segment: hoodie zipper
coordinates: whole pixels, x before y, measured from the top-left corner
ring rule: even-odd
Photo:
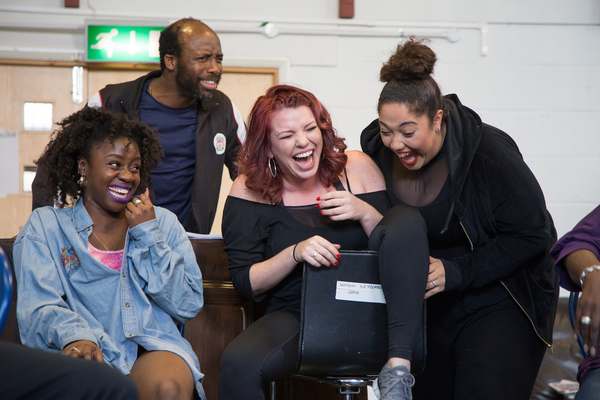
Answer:
[[[538,337],[546,344],[549,349],[550,347],[552,354],[553,352],[553,345],[550,344],[543,338],[541,336],[538,332],[531,318],[530,317],[520,304],[515,298],[507,287],[504,282],[500,281],[500,282],[504,287],[510,295],[512,298],[521,309],[527,317],[531,324]]]
[[[549,344],[539,333],[536,327],[528,313],[524,309],[521,305],[516,299],[511,292],[507,287],[504,282],[500,281],[500,282],[515,302],[524,313],[531,324],[534,331],[539,338],[546,344],[548,348],[550,348],[553,354],[553,345]],[[474,249],[473,244],[461,220],[459,223],[469,241],[471,248],[471,252]]]

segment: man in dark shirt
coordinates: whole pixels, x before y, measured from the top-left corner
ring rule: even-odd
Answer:
[[[223,166],[227,165],[231,178],[235,179],[237,172],[234,163],[240,146],[245,138],[245,128],[241,114],[226,95],[216,89],[222,74],[222,63],[223,56],[219,39],[215,32],[202,22],[190,18],[177,21],[163,30],[159,39],[160,71],[154,71],[134,81],[113,85],[108,85],[89,99],[88,106],[93,107],[103,106],[114,112],[127,114],[146,123],[157,132],[165,153],[162,163],[154,170],[152,177],[156,205],[162,206],[174,212],[189,232],[209,233],[214,219],[220,188]],[[51,204],[55,193],[51,190],[43,190],[43,171],[38,171],[33,186],[33,208]]]

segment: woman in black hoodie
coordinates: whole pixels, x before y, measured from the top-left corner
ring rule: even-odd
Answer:
[[[539,185],[524,161],[514,141],[504,132],[483,123],[477,114],[461,104],[456,95],[441,96],[439,87],[431,76],[437,58],[434,52],[421,41],[412,39],[400,45],[381,71],[381,80],[386,83],[379,98],[378,117],[361,134],[362,149],[373,158],[383,172],[392,205],[409,205],[418,209],[427,223],[430,263],[425,297],[428,301],[428,353],[425,372],[417,378],[413,393],[416,399],[529,399],[546,347],[550,347],[558,293],[557,283],[549,250],[557,237]]]

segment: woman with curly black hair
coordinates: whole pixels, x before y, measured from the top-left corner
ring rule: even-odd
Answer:
[[[162,158],[162,151],[159,141],[146,125],[112,114],[104,108],[91,108],[87,107],[66,118],[58,124],[62,129],[55,132],[43,155],[36,163],[38,167],[48,172],[47,178],[42,184],[45,189],[52,190],[60,189],[57,196],[58,204],[66,205],[71,204],[79,197],[83,197],[84,187],[80,181],[82,176],[78,163],[79,158],[89,160],[94,147],[107,141],[113,144],[118,137],[135,142],[143,162],[139,167],[140,184],[138,191],[143,192],[146,187],[151,188],[150,173]]]
[[[150,199],[150,172],[159,162],[162,152],[158,140],[149,127],[122,114],[116,115],[106,110],[86,107],[62,121],[38,163],[48,171],[47,187],[58,189],[54,208],[46,207],[35,210],[13,244],[18,290],[17,316],[23,344],[69,356],[106,363],[132,378],[138,387],[141,399],[177,398],[191,399],[195,387],[204,399],[198,360],[190,345],[180,334],[175,323],[185,323],[199,312],[203,304],[201,273],[185,231],[172,212],[153,205]]]

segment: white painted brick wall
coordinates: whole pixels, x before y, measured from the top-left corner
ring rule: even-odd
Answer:
[[[600,202],[600,133],[600,3],[596,0],[452,0],[395,1],[383,0],[356,0],[355,21],[389,21],[469,23],[489,23],[485,39],[489,52],[487,56],[481,56],[481,35],[477,29],[461,29],[461,40],[456,43],[434,38],[431,43],[439,58],[435,76],[445,93],[457,93],[463,103],[477,111],[484,121],[503,129],[514,138],[543,189],[559,234],[563,234]],[[225,59],[264,59],[284,58],[290,61],[287,83],[296,84],[314,92],[328,108],[339,132],[347,138],[349,149],[359,149],[359,133],[376,115],[376,102],[382,85],[378,80],[379,69],[397,44],[396,38],[347,37],[300,35],[283,35],[270,39],[258,34],[221,33]],[[137,13],[174,20],[187,15],[206,20],[211,25],[225,23],[218,18],[253,18],[257,21],[296,20],[335,20],[337,16],[337,0],[274,1],[270,0],[170,1],[167,9],[163,1],[153,0],[81,0],[81,11],[89,10],[88,1],[97,10],[99,17],[108,11],[121,10],[134,18]],[[74,33],[50,33],[0,28],[0,57],[32,57],[3,50],[2,46],[84,48],[84,36]],[[12,12],[0,10],[0,27],[12,24],[33,25],[63,24],[70,26],[83,26],[85,17]],[[30,6],[54,9],[62,9],[62,0],[3,0],[1,6]]]

